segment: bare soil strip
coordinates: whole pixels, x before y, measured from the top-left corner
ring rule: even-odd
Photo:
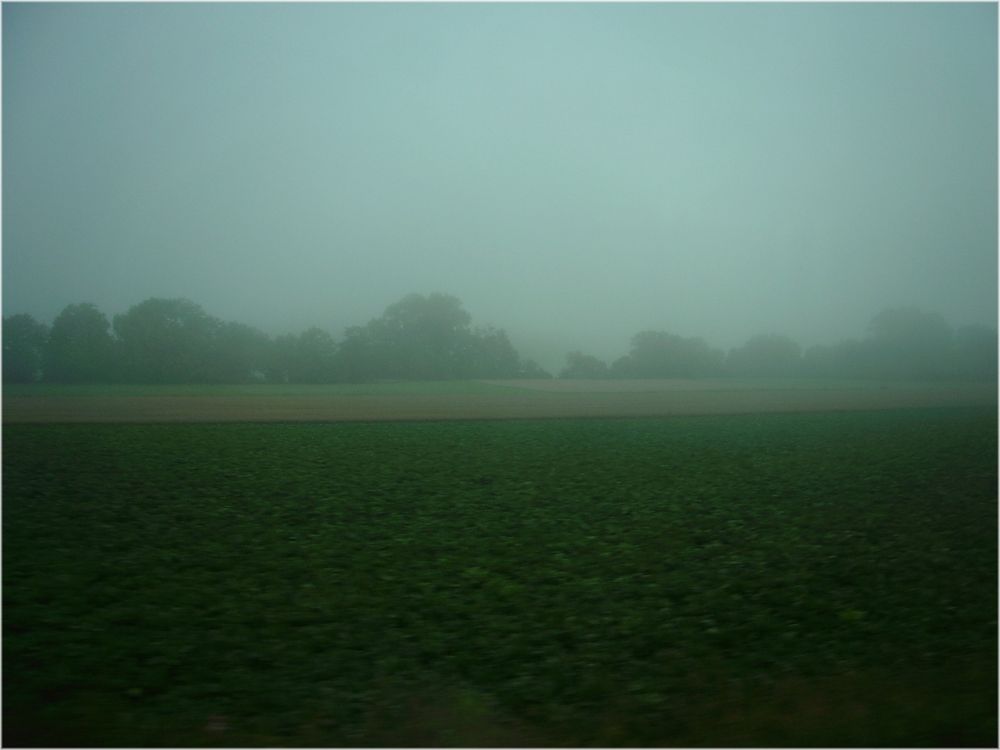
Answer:
[[[682,415],[872,410],[920,407],[968,406],[997,406],[996,384],[953,384],[872,386],[852,388],[760,388],[738,387],[727,390],[711,390],[702,383],[679,381],[637,381],[628,392],[620,385],[541,380],[536,387],[519,380],[509,394],[265,396],[95,396],[81,397],[7,396],[3,401],[3,423],[300,422],[562,418],[655,417]]]

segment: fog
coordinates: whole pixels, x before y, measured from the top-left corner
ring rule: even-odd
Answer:
[[[519,351],[554,369],[571,349],[614,359],[638,330],[662,330],[732,348],[758,333],[779,332],[807,346],[860,335],[878,310],[906,305],[933,310],[957,325],[997,322],[997,12],[995,4],[790,4],[684,5],[4,4],[3,9],[3,310],[50,322],[67,303],[91,302],[112,316],[149,297],[190,298],[212,314],[278,334],[318,326],[339,337],[346,326],[363,324],[408,293],[444,292],[460,298],[476,323],[504,328]]]

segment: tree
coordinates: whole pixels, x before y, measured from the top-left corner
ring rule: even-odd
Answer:
[[[388,365],[383,364],[381,360],[385,347],[376,343],[372,338],[371,323],[366,326],[353,326],[346,329],[343,341],[339,344],[334,360],[334,370],[337,380],[349,382],[366,382],[382,377],[381,373],[387,370]]]
[[[750,338],[743,346],[730,350],[727,361],[727,369],[731,375],[753,377],[788,377],[800,374],[802,356],[800,346],[786,336],[775,334],[762,334]]]
[[[223,383],[238,383],[253,382],[265,377],[271,343],[267,335],[255,328],[241,323],[227,322],[216,327],[214,331],[214,341],[208,366],[208,375],[211,381]]]
[[[251,326],[217,319],[188,299],[149,298],[113,318],[114,339],[106,318],[92,305],[69,306],[58,318],[45,345],[41,368],[49,379],[73,381],[114,379],[140,383],[241,383],[254,381],[317,383],[387,379],[442,379],[480,377],[552,377],[534,362],[521,359],[503,330],[490,327],[470,329],[471,317],[457,298],[447,294],[410,295],[387,307],[382,315],[363,326],[348,328],[340,345],[325,331],[315,327],[296,335],[289,334],[273,339]],[[3,324],[9,328],[5,351],[9,357],[4,372],[7,379],[31,380],[40,367],[31,361],[32,341],[38,342],[29,318],[15,317]]]
[[[262,369],[269,382],[315,384],[335,382],[342,379],[339,372],[338,347],[332,336],[328,332],[316,327],[312,327],[299,334],[284,334],[275,338],[269,347],[269,354]]]
[[[379,357],[388,370],[382,377],[431,380],[456,377],[457,372],[468,366],[468,336],[471,317],[455,296],[435,293],[427,296],[412,294],[389,306],[381,317],[369,324],[369,334],[376,347],[384,350]]]
[[[566,356],[566,364],[559,374],[559,378],[572,379],[598,379],[607,378],[609,374],[608,364],[596,357],[579,351],[571,351]]]
[[[387,307],[383,315],[369,322],[366,326],[348,328],[335,360],[338,377],[345,380],[360,381],[384,378],[429,380],[468,377],[507,359],[512,351],[504,333],[490,329],[474,332],[469,327],[471,318],[458,299],[450,295],[436,293],[427,296],[412,294]]]
[[[125,313],[114,317],[114,329],[118,337],[124,377],[131,382],[156,383],[200,383],[218,380],[212,365],[219,332],[223,325],[220,321],[210,316],[198,305],[186,299],[150,298],[132,307]]]
[[[487,328],[478,329],[472,333],[458,333],[465,341],[465,349],[459,349],[455,364],[454,375],[460,377],[476,377],[513,378],[518,376],[522,365],[518,354],[503,329]]]
[[[317,327],[312,327],[300,334],[295,344],[293,358],[289,368],[289,378],[291,382],[304,383],[329,383],[335,381],[336,344],[329,333]]]
[[[108,318],[94,305],[89,303],[67,305],[54,320],[43,355],[43,367],[45,380],[52,382],[76,383],[110,381],[113,376],[113,340],[110,334]]]
[[[715,376],[722,373],[724,356],[721,351],[713,349],[701,338],[687,338],[660,331],[644,331],[635,335],[632,340],[630,353],[616,361],[612,367],[613,374],[621,377],[638,378],[687,378]]]
[[[534,362],[521,360],[505,331],[488,326],[474,329],[470,327],[471,317],[456,297],[436,293],[427,296],[412,294],[389,306],[382,315],[365,325],[348,328],[336,352],[334,370],[338,380],[357,382],[385,379],[431,380],[486,377],[507,378],[530,377],[552,377]]]
[[[3,381],[10,383],[28,383],[37,381],[41,375],[43,355],[49,333],[48,327],[27,314],[14,314],[3,319]]]

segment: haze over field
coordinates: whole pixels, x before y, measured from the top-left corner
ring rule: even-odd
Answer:
[[[956,325],[995,324],[997,304],[997,8],[993,4],[485,5],[6,4],[3,9],[3,313],[28,313],[48,323],[70,302],[92,302],[111,315],[150,297],[190,297],[215,315],[281,334],[317,325],[334,333],[368,321],[407,293],[443,291],[460,297],[476,322],[505,328],[518,350],[554,370],[572,348],[612,360],[638,330],[665,330],[729,348],[761,332],[783,332],[805,345],[856,336],[882,308],[915,305],[939,312]]]

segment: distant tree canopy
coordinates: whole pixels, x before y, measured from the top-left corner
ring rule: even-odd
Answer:
[[[152,298],[133,306],[125,313],[114,317],[114,330],[117,337],[120,373],[122,379],[128,382],[153,383],[191,383],[212,382],[217,380],[213,361],[216,357],[215,342],[222,323],[211,317],[198,305],[188,300]]]
[[[995,379],[997,375],[997,330],[981,326],[970,326],[954,331],[941,315],[922,311],[912,307],[885,309],[871,319],[866,339],[846,339],[833,345],[812,347],[804,353],[802,368],[804,375],[829,377],[932,380],[948,378],[977,379]]]
[[[471,327],[471,317],[457,298],[446,294],[410,295],[389,306],[382,315],[363,326],[349,328],[340,342],[318,327],[273,338],[252,327],[215,318],[187,299],[150,298],[115,316],[112,324],[93,304],[68,305],[54,320],[51,331],[27,315],[13,315],[3,320],[5,383],[26,383],[41,379],[49,382],[210,383],[313,383],[358,382],[385,379],[431,380],[435,379],[551,377],[535,363],[521,358],[502,329]]]
[[[611,377],[638,378],[691,378],[725,376],[748,377],[805,377],[906,379],[929,380],[948,378],[971,379],[997,379],[997,330],[983,326],[969,326],[953,331],[941,315],[910,307],[885,309],[872,318],[865,339],[845,339],[833,345],[815,346],[803,352],[798,344],[786,336],[775,334],[756,335],[724,357],[699,338],[686,338],[661,331],[645,331],[633,336],[630,353],[614,362],[609,372]],[[562,377],[593,377],[597,365],[576,352],[569,355]]]
[[[298,335],[290,334],[278,336],[272,344],[270,358],[262,373],[269,382],[280,383],[296,383],[313,384],[334,382],[338,380],[336,362],[337,344],[329,333],[317,327],[312,327]]]
[[[499,378],[537,377],[546,375],[533,361],[521,359],[503,330],[492,328],[471,328],[471,318],[457,298],[447,294],[411,295],[388,307],[382,316],[371,321],[365,326],[348,328],[337,354],[335,368],[339,379],[350,381],[381,379],[420,379],[424,380],[491,377]]]
[[[54,320],[43,353],[43,370],[45,379],[52,382],[81,383],[107,381],[113,377],[114,361],[114,342],[110,333],[108,318],[91,303],[68,305]]]
[[[632,339],[630,352],[612,365],[614,376],[630,378],[693,378],[719,376],[724,374],[724,355],[722,351],[713,349],[701,338],[687,338],[661,331],[646,331],[636,334]]]
[[[49,336],[49,328],[26,314],[17,314],[3,318],[3,381],[13,383],[29,383],[38,380],[42,372],[44,350]]]
[[[113,318],[113,323],[91,303],[71,304],[62,310],[49,328],[24,313],[3,318],[3,378],[6,383],[56,382],[205,383],[319,383],[480,378],[551,378],[538,364],[519,355],[502,329],[475,327],[459,299],[447,294],[410,294],[364,325],[347,328],[341,341],[319,327],[272,337],[248,325],[216,319],[190,300],[150,298]],[[997,379],[997,329],[972,325],[953,330],[942,316],[912,308],[885,309],[872,318],[865,337],[802,350],[796,342],[780,334],[760,334],[725,354],[698,338],[688,338],[664,331],[645,330],[633,336],[629,352],[611,364],[578,350],[568,353],[560,378],[608,378],[803,377],[905,379]]]
[[[457,298],[443,294],[420,295],[412,294],[388,307],[381,317],[372,320],[365,326],[348,330],[341,362],[349,373],[347,380],[366,380],[375,378],[432,380],[462,377],[469,368],[472,335],[469,329],[471,318]]]

